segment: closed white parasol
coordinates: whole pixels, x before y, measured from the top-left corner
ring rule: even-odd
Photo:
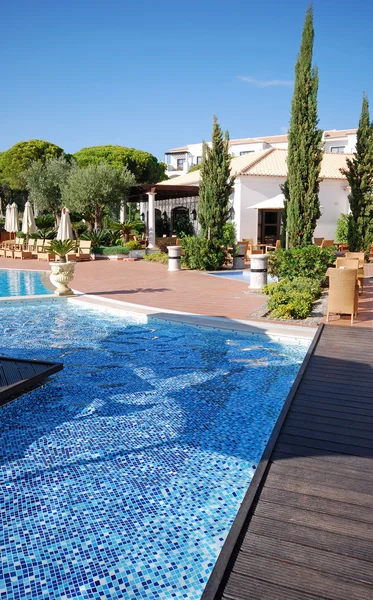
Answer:
[[[9,232],[10,222],[11,205],[9,203],[6,207],[6,211],[4,227],[5,231]]]
[[[14,202],[11,206],[11,208],[9,218],[9,225],[8,232],[12,232],[14,233],[19,231],[19,226],[18,209],[16,203]]]
[[[37,228],[35,222],[32,207],[29,201],[28,200],[25,204],[22,223],[22,232],[27,235],[31,234],[36,232]]]
[[[58,230],[57,236],[57,240],[64,241],[69,239],[73,239],[73,233],[69,214],[69,210],[67,208],[63,208],[62,210],[60,224]]]

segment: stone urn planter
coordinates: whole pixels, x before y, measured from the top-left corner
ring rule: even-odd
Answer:
[[[49,263],[51,269],[50,282],[57,288],[54,292],[55,295],[60,296],[73,295],[74,293],[67,284],[68,284],[73,280],[76,262],[72,261],[70,262],[53,262]]]

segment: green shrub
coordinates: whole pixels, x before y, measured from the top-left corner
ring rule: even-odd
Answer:
[[[318,280],[301,277],[292,281],[286,278],[277,283],[268,284],[263,287],[262,291],[269,296],[268,307],[270,311],[270,316],[275,318],[290,319],[303,319],[309,316],[312,309],[312,303],[321,295],[321,287]]]
[[[179,238],[187,236],[193,236],[195,233],[193,223],[190,218],[189,213],[175,213],[173,228],[173,233]]]
[[[226,223],[223,227],[223,242],[225,246],[229,247],[234,245],[236,241],[236,227],[234,223],[228,222],[230,223]]]
[[[217,270],[226,262],[227,254],[225,247],[204,238],[188,236],[182,239],[181,245],[185,253],[184,262],[186,268],[202,270]]]
[[[130,251],[129,249],[122,246],[97,246],[92,249],[92,253],[98,255],[104,256],[123,255],[128,255]]]
[[[167,264],[168,262],[168,254],[162,253],[154,253],[150,254],[145,254],[143,258],[147,261],[159,263],[163,264]]]
[[[336,230],[336,242],[339,244],[347,244],[348,242],[348,231],[349,227],[350,215],[346,214],[341,214],[337,221]]]
[[[266,285],[262,288],[262,292],[267,295],[271,296],[279,292],[279,291],[287,293],[288,292],[297,291],[306,293],[310,293],[314,299],[318,298],[321,293],[321,287],[319,281],[315,279],[311,279],[303,277],[301,277],[292,281],[287,278],[282,279],[278,282],[272,283]]]
[[[54,215],[50,214],[44,214],[46,215],[42,215],[35,217],[35,223],[38,229],[47,229],[54,228],[55,224],[55,219]]]
[[[320,280],[324,278],[328,267],[333,265],[336,257],[334,248],[331,247],[323,248],[313,245],[302,247],[295,247],[288,250],[280,249],[271,253],[268,259],[268,262],[272,276],[280,278],[287,278],[291,280],[301,277]]]
[[[142,246],[140,242],[136,240],[131,240],[127,242],[124,245],[125,248],[128,248],[129,251],[136,250],[141,250],[142,248]]]
[[[304,319],[308,317],[310,313],[309,304],[300,300],[296,302],[291,302],[288,304],[281,304],[275,309],[271,312],[270,316],[274,318],[291,320],[292,319]]]
[[[102,229],[95,230],[87,231],[81,235],[81,239],[91,241],[93,247],[103,247],[108,244],[112,242],[112,235],[110,231]]]

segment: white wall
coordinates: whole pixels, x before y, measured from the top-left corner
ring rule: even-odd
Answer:
[[[286,141],[284,142],[275,142],[270,144],[271,147],[283,149],[287,149],[288,147],[288,142]]]
[[[339,180],[323,180],[320,185],[319,197],[321,208],[321,217],[318,222],[314,235],[317,237],[323,237],[326,239],[335,239],[336,235],[336,222],[341,214],[347,214],[349,210],[348,191],[343,190],[347,185],[347,181]]]
[[[325,138],[324,143],[324,151],[330,152],[332,147],[344,146],[344,153],[352,153],[355,151],[356,141],[356,134],[354,133],[341,138]]]
[[[251,238],[257,243],[258,215],[258,210],[248,208],[251,206],[263,201],[274,197],[281,193],[280,184],[285,182],[285,178],[275,177],[247,176],[243,176],[236,179],[235,188],[239,182],[240,196],[240,210],[236,211],[236,218],[239,213],[239,218],[236,223],[237,231],[237,239]]]
[[[236,179],[234,196],[233,200],[235,212],[235,222],[237,230],[237,239],[252,238],[257,241],[258,210],[248,208],[253,205],[281,194],[280,185],[285,182],[285,178],[277,177],[249,176],[242,176]],[[323,180],[320,185],[320,191],[319,196],[322,216],[318,222],[315,232],[315,237],[323,237],[327,239],[335,239],[336,233],[336,222],[341,213],[348,213],[349,208],[348,197],[348,192],[343,189],[347,186],[347,181],[339,180]]]
[[[255,143],[237,144],[230,146],[230,154],[233,156],[240,156],[241,151],[242,152],[256,152],[261,151],[270,147],[270,145],[265,142],[259,142]]]

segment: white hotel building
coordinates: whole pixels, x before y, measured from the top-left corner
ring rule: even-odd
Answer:
[[[202,142],[171,149],[165,153],[165,161],[167,165],[166,175],[170,178],[176,177],[187,173],[191,167],[200,163],[202,159]],[[272,148],[288,149],[288,135],[278,135],[276,136],[266,136],[258,138],[231,139],[229,143],[232,157],[240,156],[254,152],[262,151]],[[327,152],[346,153],[351,153],[355,151],[356,137],[356,129],[348,130],[328,130],[323,133],[324,150]]]
[[[231,220],[236,224],[237,239],[251,238],[258,243],[274,244],[280,236],[281,218],[281,192],[280,187],[287,179],[287,135],[230,140],[230,147],[232,156],[231,169],[236,178],[230,201]],[[342,214],[349,212],[348,194],[349,190],[347,180],[340,170],[346,168],[346,159],[354,153],[356,142],[356,129],[348,130],[329,130],[324,132],[323,137],[325,155],[322,162],[320,190],[319,195],[322,215],[318,222],[314,236],[335,239],[337,218]],[[195,222],[198,211],[198,190],[200,174],[199,170],[188,173],[189,169],[200,162],[202,158],[202,142],[172,149],[165,153],[169,179],[161,183],[163,201],[159,192],[159,202],[155,199],[155,209],[161,214],[167,213],[173,222],[173,215],[182,212],[190,212]],[[185,197],[186,186],[194,186],[189,199]],[[167,186],[170,186],[170,201],[164,202]],[[183,193],[177,198],[178,185]],[[198,231],[198,219],[195,224]]]

